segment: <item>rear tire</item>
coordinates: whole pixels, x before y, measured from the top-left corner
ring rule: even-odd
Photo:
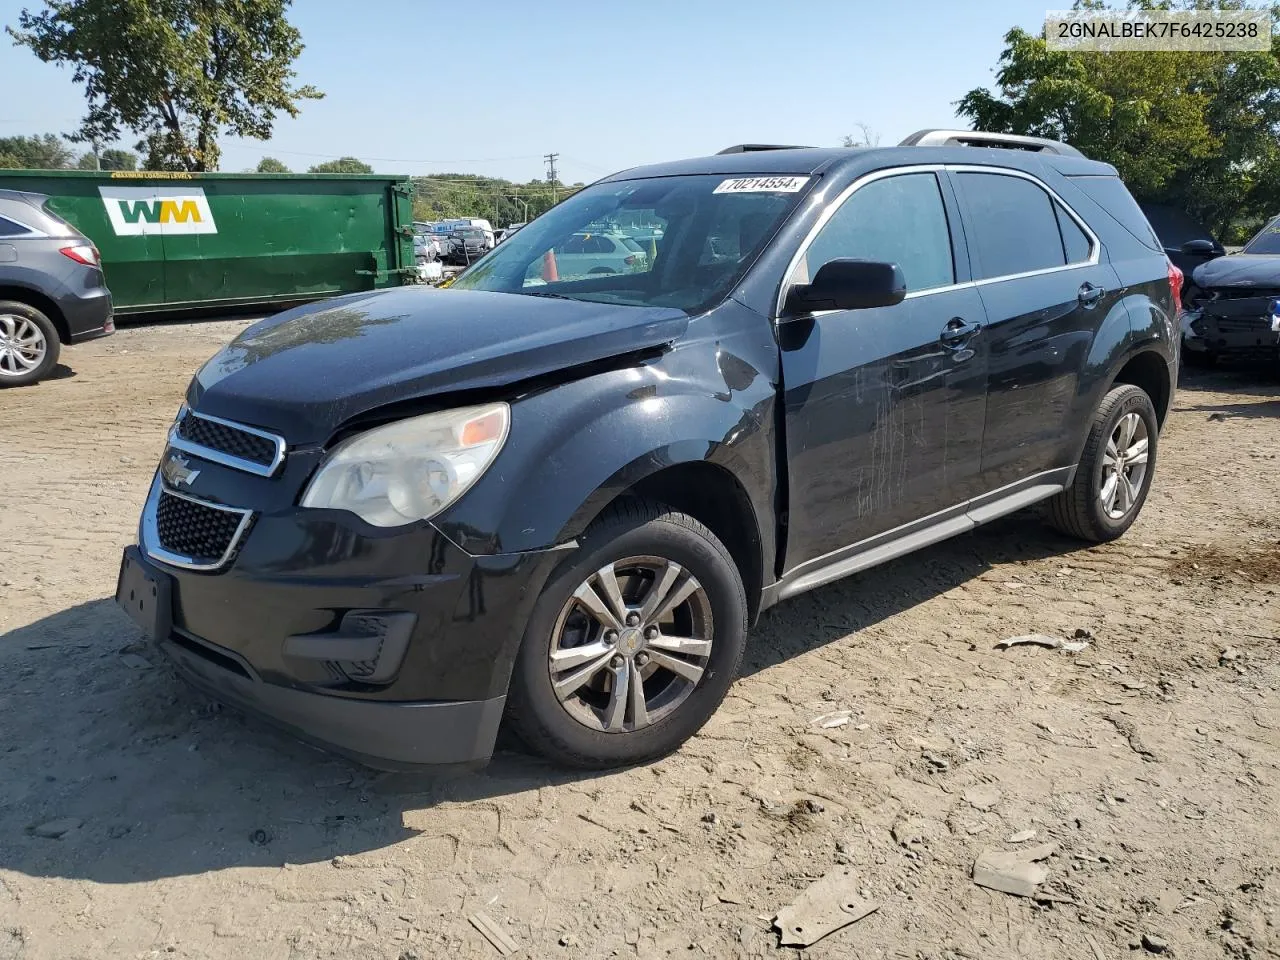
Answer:
[[[580,768],[599,769],[641,763],[669,754],[700,729],[722,702],[739,669],[747,630],[747,602],[741,578],[727,550],[709,529],[693,518],[658,504],[630,500],[614,506],[590,526],[574,555],[553,574],[533,608],[515,664],[508,698],[507,719],[511,729],[532,749],[557,763]]]
[[[1047,502],[1051,526],[1068,535],[1091,542],[1106,542],[1120,537],[1135,521],[1147,496],[1155,470],[1158,441],[1158,423],[1151,399],[1142,389],[1133,385],[1119,384],[1106,394],[1096,411],[1081,460],[1071,486]]]
[[[0,387],[23,386],[32,384],[47,376],[56,364],[60,353],[60,340],[55,326],[47,316],[35,308],[21,302],[0,300]]]

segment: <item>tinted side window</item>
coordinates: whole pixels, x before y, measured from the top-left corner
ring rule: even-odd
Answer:
[[[26,228],[14,222],[0,216],[0,237],[13,236],[18,236],[29,232]]]
[[[792,282],[808,282],[821,266],[833,259],[844,258],[864,259],[897,263],[903,272],[908,291],[919,291],[949,285],[954,282],[954,264],[946,213],[936,176],[931,173],[897,175],[872,181],[851,194],[819,232],[798,267]]]
[[[1071,264],[1084,262],[1088,260],[1091,249],[1091,243],[1088,237],[1070,215],[1059,205],[1055,203],[1054,206],[1057,216],[1067,263]]]
[[[1007,175],[962,173],[958,177],[967,204],[966,234],[977,257],[978,278],[992,278],[1063,266],[1066,260],[1052,200],[1044,190],[1029,180]]]
[[[1163,246],[1156,236],[1143,212],[1119,178],[1114,176],[1075,176],[1068,179],[1139,241],[1154,251],[1163,251]]]

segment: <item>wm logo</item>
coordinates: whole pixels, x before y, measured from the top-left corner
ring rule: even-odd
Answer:
[[[202,222],[202,217],[198,205],[193,199],[177,200],[137,201],[120,201],[121,212],[126,223],[175,223]]]
[[[171,235],[217,233],[216,225],[203,189],[196,187],[128,187],[104,186],[99,188],[107,215],[116,235]]]

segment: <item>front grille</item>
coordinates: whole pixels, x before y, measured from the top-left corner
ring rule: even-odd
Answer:
[[[1251,333],[1260,334],[1271,334],[1270,319],[1266,317],[1251,318],[1247,317],[1220,317],[1216,318],[1218,331],[1223,334]]]
[[[1244,299],[1252,299],[1269,300],[1280,298],[1280,288],[1271,289],[1252,287],[1222,287],[1211,289],[1210,294],[1212,301],[1222,301]]]
[[[277,455],[277,442],[270,438],[253,433],[224,422],[210,419],[188,411],[177,425],[177,436],[191,444],[266,468],[274,465]]]
[[[244,513],[214,506],[171,494],[161,489],[156,505],[156,535],[160,545],[164,550],[202,566],[216,566],[228,560],[245,517]]]

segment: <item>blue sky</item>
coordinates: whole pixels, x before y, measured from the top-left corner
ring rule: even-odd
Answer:
[[[1044,0],[1007,0],[980,3],[838,0],[791,2],[696,0],[505,0],[444,4],[432,0],[411,4],[345,0],[296,0],[291,15],[307,46],[297,65],[299,79],[325,90],[325,100],[306,103],[299,118],[278,120],[271,142],[223,140],[223,170],[251,169],[264,154],[274,155],[296,170],[337,155],[358,155],[383,173],[473,172],[524,180],[545,174],[542,154],[558,151],[561,180],[590,181],[614,170],[649,162],[708,153],[742,141],[838,145],[842,135],[864,122],[888,145],[920,127],[952,125],[954,101],[974,86],[991,84],[1003,34],[1014,24],[1038,30],[1047,10]],[[0,135],[70,131],[80,117],[84,101],[68,70],[46,65],[2,37],[0,52]],[[0,24],[15,24],[19,10],[39,6],[38,0],[0,0]]]

